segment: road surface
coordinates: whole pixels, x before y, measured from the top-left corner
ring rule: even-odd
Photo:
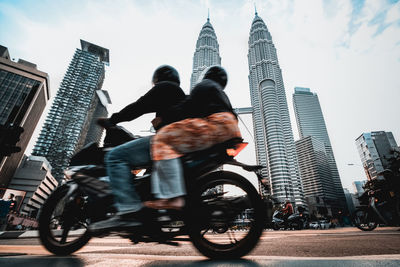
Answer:
[[[184,236],[178,242],[180,246],[175,246],[152,243],[141,243],[134,245],[129,240],[114,236],[103,238],[94,238],[82,249],[70,257],[61,257],[53,256],[42,247],[36,238],[0,239],[0,266],[96,266],[144,266],[148,267],[157,266],[280,266],[338,266],[342,267],[351,266],[400,266],[400,231],[396,228],[378,228],[371,232],[363,232],[355,228],[340,228],[329,230],[275,231],[265,231],[257,247],[241,261],[228,261],[222,262],[210,261],[199,253]],[[220,238],[216,234],[214,238]]]

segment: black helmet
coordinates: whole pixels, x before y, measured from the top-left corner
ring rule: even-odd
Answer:
[[[208,79],[212,80],[216,82],[222,86],[222,89],[224,89],[227,83],[227,73],[224,68],[223,68],[220,66],[210,66],[206,71],[203,77],[203,79]]]
[[[180,84],[180,80],[179,75],[176,69],[171,66],[167,65],[163,65],[159,67],[154,71],[154,73],[152,79],[153,84],[157,84],[159,82],[165,81],[169,81],[178,83],[178,85]]]

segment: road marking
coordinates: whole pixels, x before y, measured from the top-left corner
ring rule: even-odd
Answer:
[[[400,254],[386,254],[384,255],[351,256],[337,257],[301,257],[279,256],[266,256],[248,255],[242,258],[244,259],[251,260],[305,260],[309,261],[318,260],[325,260],[329,261],[346,260],[400,260]],[[175,256],[167,255],[158,255],[136,254],[107,254],[107,259],[130,259],[152,261],[186,261],[191,260],[195,261],[209,259],[204,256],[189,256],[173,255]],[[90,253],[92,254],[82,254],[76,256],[86,258],[103,258],[105,254]]]
[[[1,245],[0,249],[0,253],[24,253],[30,255],[53,255],[52,253],[46,250],[43,246],[39,245]],[[119,250],[125,248],[130,248],[132,247],[127,247],[105,246],[92,246],[88,245],[90,246],[85,246],[73,254],[88,253],[100,251],[106,251]]]

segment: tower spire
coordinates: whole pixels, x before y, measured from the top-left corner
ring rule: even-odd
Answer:
[[[209,7],[208,9],[208,13],[207,22],[211,21],[210,20],[210,16]]]
[[[259,16],[258,15],[256,7],[256,3],[254,3],[255,12],[255,16]]]

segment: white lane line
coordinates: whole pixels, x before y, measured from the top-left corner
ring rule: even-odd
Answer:
[[[382,255],[365,255],[351,256],[329,257],[301,257],[279,256],[261,256],[255,255],[253,256],[251,255],[243,257],[244,259],[263,260],[336,260],[389,260],[400,260],[400,254],[384,254]]]
[[[387,254],[383,255],[372,255],[354,256],[332,257],[300,257],[278,256],[262,256],[250,255],[243,257],[243,259],[254,260],[308,260],[306,261],[320,260],[334,261],[343,260],[400,260],[400,254]],[[163,261],[177,261],[200,260],[209,259],[204,256],[185,256],[157,255],[135,254],[108,254],[106,259],[136,259],[140,260]],[[90,258],[100,258],[105,256],[102,254],[90,253],[92,254],[79,254],[79,257]]]

